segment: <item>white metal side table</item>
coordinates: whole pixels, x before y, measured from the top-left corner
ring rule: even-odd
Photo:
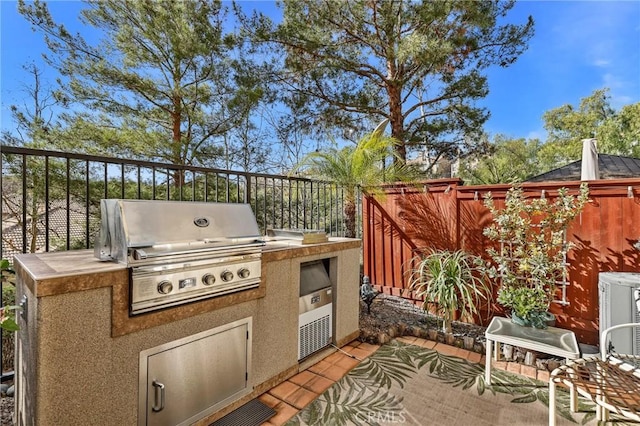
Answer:
[[[510,319],[502,317],[494,317],[485,332],[486,342],[485,381],[487,385],[491,385],[491,374],[492,352],[493,350],[493,358],[497,361],[500,355],[500,343],[516,346],[569,359],[577,359],[580,355],[580,350],[574,333],[568,330],[554,327],[543,329],[522,326],[512,323]]]

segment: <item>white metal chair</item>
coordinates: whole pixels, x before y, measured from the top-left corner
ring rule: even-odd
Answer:
[[[606,329],[601,333],[600,344],[600,356],[591,356],[575,359],[555,369],[550,375],[549,388],[549,426],[556,426],[556,385],[560,383],[565,385],[569,388],[570,396],[570,410],[576,413],[578,393],[596,404],[596,413],[598,421],[607,421],[611,412],[629,419],[640,422],[640,356],[631,354],[622,354],[609,351],[609,339],[612,331],[624,328],[640,328],[640,323],[627,323],[617,325]]]

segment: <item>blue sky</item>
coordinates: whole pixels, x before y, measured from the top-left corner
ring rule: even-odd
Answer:
[[[501,133],[513,137],[534,137],[545,138],[542,115],[547,111],[565,104],[578,105],[580,99],[590,95],[595,90],[609,86],[613,105],[617,110],[624,105],[640,102],[640,1],[519,1],[507,17],[508,22],[523,23],[528,15],[534,16],[536,33],[531,41],[528,49],[515,64],[507,68],[493,68],[488,71],[490,95],[480,103],[491,111],[491,117],[484,129],[491,134]],[[25,63],[34,62],[44,67],[41,56],[46,50],[41,34],[33,33],[24,19],[16,12],[16,1],[0,0],[1,42],[0,63],[0,127],[4,130],[12,129],[13,125],[10,120],[9,104],[21,104],[25,95],[23,87],[31,81],[21,68]],[[82,4],[74,1],[52,1],[49,5],[55,20],[65,24],[68,28],[77,30],[78,14]],[[55,76],[45,75],[45,83],[54,84]]]
[[[490,133],[501,133],[515,137],[545,137],[542,118],[544,112],[565,104],[578,105],[581,98],[589,96],[594,90],[606,87],[610,88],[612,106],[617,109],[625,105],[640,102],[640,1],[523,1],[516,3],[509,18],[521,23],[527,15],[533,15],[535,22],[535,35],[529,44],[529,48],[512,67],[492,69],[489,73],[490,94],[483,104],[491,110],[492,117],[485,127]]]

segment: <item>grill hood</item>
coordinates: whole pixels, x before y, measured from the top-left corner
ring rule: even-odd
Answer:
[[[259,246],[263,245],[256,220],[249,204],[196,202],[107,199],[102,199],[101,204],[101,222],[100,233],[95,245],[95,256],[102,260],[131,264],[147,261],[151,259],[193,255],[197,257],[216,251],[233,251],[244,246]]]

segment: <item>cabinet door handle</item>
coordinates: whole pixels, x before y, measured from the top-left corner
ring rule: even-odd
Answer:
[[[155,380],[152,383],[154,390],[154,404],[152,407],[152,412],[158,412],[164,409],[165,403],[165,385]],[[158,400],[161,401],[158,406]]]

